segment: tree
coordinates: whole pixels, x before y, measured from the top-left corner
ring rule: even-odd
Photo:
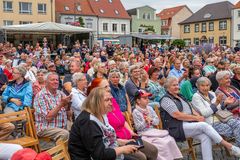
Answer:
[[[172,44],[172,45],[183,48],[185,47],[185,41],[181,39],[177,39],[173,41]]]
[[[82,17],[79,17],[79,19],[80,27],[84,27],[85,24]]]

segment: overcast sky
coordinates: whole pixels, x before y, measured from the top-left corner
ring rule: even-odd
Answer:
[[[207,4],[211,3],[220,2],[223,0],[121,0],[126,10],[133,8],[139,7],[141,6],[148,5],[156,9],[156,13],[159,13],[162,9],[176,6],[181,5],[186,5],[194,12],[195,12]],[[228,0],[235,5],[239,0]]]

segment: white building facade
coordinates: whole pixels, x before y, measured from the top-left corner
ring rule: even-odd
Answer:
[[[233,36],[232,41],[233,46],[236,46],[237,43],[239,47],[240,45],[240,7],[236,8],[233,10],[233,19],[232,24],[233,22],[232,28],[233,26],[232,31],[232,38]]]

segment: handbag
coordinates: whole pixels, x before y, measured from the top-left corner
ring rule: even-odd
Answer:
[[[225,123],[232,118],[233,118],[233,113],[229,112],[231,111],[225,110],[220,110],[215,113],[215,114],[218,119],[222,122]]]

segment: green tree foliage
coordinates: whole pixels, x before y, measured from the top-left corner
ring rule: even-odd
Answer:
[[[184,46],[185,48],[185,41],[181,39],[177,39],[173,41],[172,44],[172,45],[183,48]]]
[[[79,17],[79,19],[80,27],[84,27],[85,24],[82,17]]]

